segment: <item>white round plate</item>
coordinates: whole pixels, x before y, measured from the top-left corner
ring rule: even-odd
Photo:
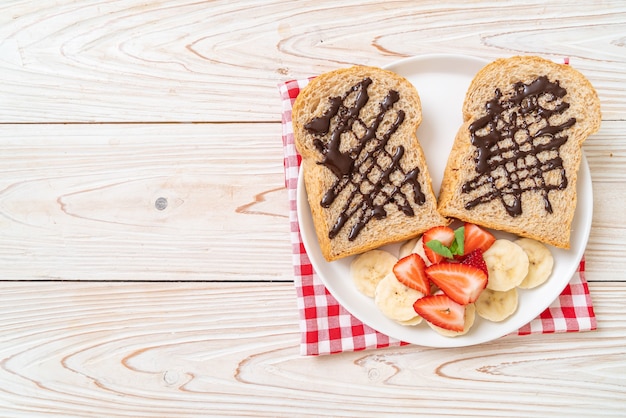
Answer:
[[[516,312],[505,321],[498,323],[489,322],[477,316],[475,324],[467,334],[452,338],[443,336],[435,332],[424,322],[416,326],[403,326],[385,317],[378,309],[371,298],[366,297],[354,287],[349,270],[353,256],[329,263],[322,256],[313,225],[301,172],[299,177],[297,195],[297,211],[302,240],[314,269],[332,295],[354,316],[377,331],[406,342],[431,347],[458,347],[478,344],[490,341],[514,332],[535,318],[557,298],[576,271],[586,246],[591,226],[593,208],[592,185],[587,161],[583,154],[577,185],[578,202],[572,226],[571,249],[566,250],[550,247],[555,261],[552,276],[546,283],[534,289],[528,290],[519,289],[519,306]],[[433,188],[437,196],[445,166],[456,132],[462,121],[461,108],[466,91],[473,77],[487,62],[474,57],[454,55],[435,54],[414,57],[401,60],[385,67],[407,78],[418,90],[423,106],[423,121],[417,132],[418,137],[425,153],[429,170],[433,181]],[[493,231],[497,238],[513,238],[510,234]],[[397,255],[399,244],[383,247]]]

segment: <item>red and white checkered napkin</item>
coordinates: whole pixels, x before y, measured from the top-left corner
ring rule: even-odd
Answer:
[[[301,340],[301,355],[320,355],[377,348],[406,345],[406,343],[387,336],[362,323],[337,302],[325,287],[313,269],[302,242],[297,217],[297,207],[296,203],[298,175],[301,159],[295,148],[291,116],[292,105],[300,90],[306,86],[311,79],[302,79],[279,84],[279,89],[282,101],[282,117],[285,178],[289,196],[291,235],[297,302],[300,318]],[[584,276],[585,264],[583,259],[568,285],[557,299],[538,317],[518,330],[517,335],[595,330],[597,325],[587,283]]]

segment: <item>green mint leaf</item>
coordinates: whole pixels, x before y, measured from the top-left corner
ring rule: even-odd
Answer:
[[[454,241],[453,241],[449,248],[452,255],[458,255],[458,244],[456,240]]]
[[[426,246],[436,253],[450,259],[453,258],[453,254],[450,249],[437,240],[431,240],[426,243]]]
[[[457,255],[463,255],[464,253],[464,226],[461,226],[454,231],[455,238],[450,248],[452,254]]]

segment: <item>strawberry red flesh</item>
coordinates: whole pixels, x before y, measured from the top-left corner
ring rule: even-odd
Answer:
[[[465,306],[457,303],[445,294],[426,296],[417,300],[413,305],[416,313],[429,322],[436,326],[453,331],[463,331],[465,320]]]
[[[455,302],[464,305],[474,302],[487,285],[487,275],[480,268],[469,265],[458,263],[441,263],[434,264],[426,268],[426,273],[433,283]]]
[[[466,255],[461,258],[461,263],[463,264],[470,265],[476,267],[480,269],[488,276],[488,269],[484,260],[483,251],[479,248]]]
[[[445,259],[444,256],[435,252],[427,245],[429,241],[436,240],[440,242],[447,248],[451,245],[455,238],[453,229],[447,226],[438,226],[430,229],[424,233],[422,238],[425,255],[431,263],[435,264],[439,263]]]
[[[464,228],[464,253],[465,255],[469,254],[479,248],[483,253],[488,250],[496,239],[489,231],[477,225],[470,223],[465,223]]]
[[[393,272],[398,280],[406,286],[414,289],[426,295],[430,293],[430,283],[426,275],[425,270],[426,266],[422,258],[418,254],[412,253],[398,261],[393,268]]]

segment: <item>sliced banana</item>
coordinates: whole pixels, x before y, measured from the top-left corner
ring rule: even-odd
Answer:
[[[417,325],[421,323],[423,319],[420,315],[417,316],[410,320],[404,321],[396,321],[402,325],[409,326],[413,326]]]
[[[483,257],[488,269],[488,281],[487,288],[492,290],[501,291],[506,291],[518,286],[524,279],[528,273],[529,265],[529,260],[525,251],[518,245],[506,239],[498,239],[492,245],[483,255]]]
[[[384,277],[392,271],[393,267],[399,259],[392,254],[383,250],[371,250],[356,257],[351,264],[350,270],[352,279],[357,289],[368,297],[374,297],[375,291],[378,284]]]
[[[551,275],[554,263],[553,257],[549,249],[543,244],[535,240],[527,238],[521,238],[514,241],[516,244],[523,248],[527,255],[529,260],[529,269],[527,274],[523,281],[520,283],[519,287],[523,289],[532,289],[544,283]]]
[[[400,248],[399,253],[399,259],[403,258],[407,256],[412,253],[415,246],[417,242],[420,238],[413,238],[403,243]]]
[[[477,315],[485,319],[494,322],[500,322],[507,318],[517,310],[518,304],[518,293],[515,287],[507,291],[496,291],[489,289],[484,289],[480,296],[475,302]]]
[[[413,307],[415,301],[424,296],[421,292],[408,287],[398,281],[392,272],[383,278],[377,285],[374,298],[375,303],[384,315],[393,320],[403,323],[414,320],[418,316]]]
[[[466,334],[470,330],[474,323],[476,311],[475,305],[476,304],[472,303],[465,306],[465,316],[464,329],[461,331],[454,331],[442,328],[427,322],[430,327],[435,331],[440,334],[447,337],[455,337],[460,336]]]
[[[424,261],[427,267],[428,266],[432,264],[425,254],[423,242],[423,240],[421,236],[416,243],[412,251],[414,253],[418,254]]]

